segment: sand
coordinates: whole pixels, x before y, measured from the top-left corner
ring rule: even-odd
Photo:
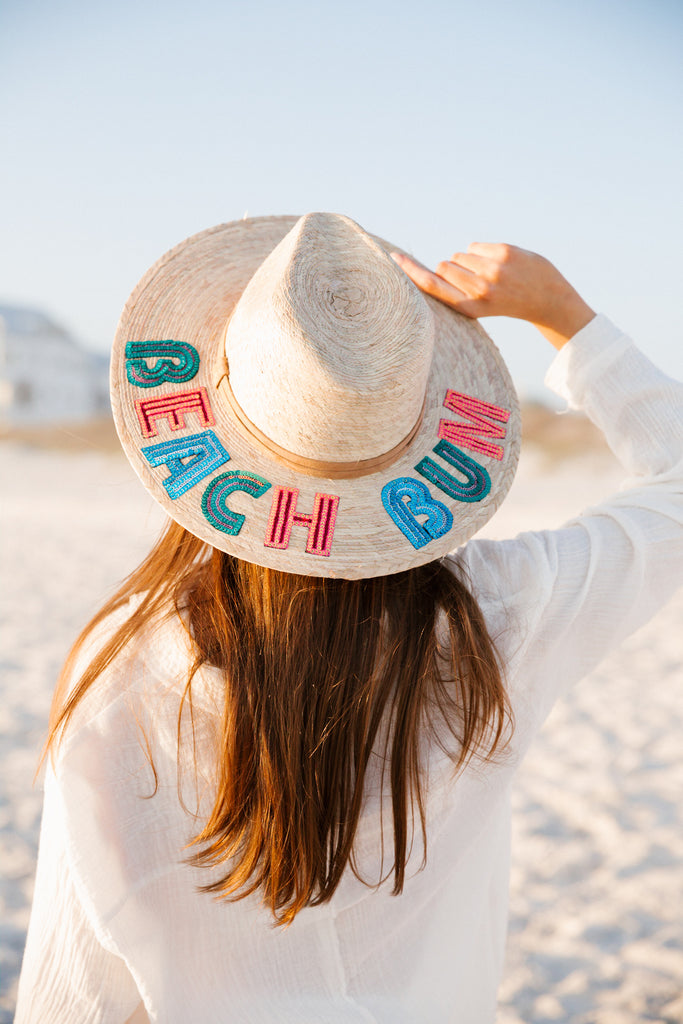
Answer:
[[[680,751],[683,732],[683,597],[682,591],[656,618],[615,652],[555,710],[521,770],[516,788],[510,931],[506,971],[501,990],[499,1024],[632,1024],[683,1021],[683,762]],[[11,1022],[32,890],[41,807],[40,784],[33,788],[33,776],[45,731],[52,687],[71,640],[123,575],[136,565],[159,530],[163,517],[119,454],[50,450],[15,441],[0,444],[2,579],[0,598],[0,868],[0,1024]],[[613,490],[620,474],[600,451],[557,463],[531,445],[508,500],[485,532],[501,537],[529,527],[552,526]]]

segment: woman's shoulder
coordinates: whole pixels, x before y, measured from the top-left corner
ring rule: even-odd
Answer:
[[[528,531],[506,540],[494,540],[487,538],[475,538],[446,558],[445,563],[468,587],[482,614],[491,637],[508,676],[515,670],[525,650],[528,639],[534,634],[553,587],[555,575],[549,558],[543,532]]]
[[[66,692],[67,698],[76,691],[85,674],[100,658],[104,659],[101,669],[77,704],[65,735],[66,746],[73,744],[85,731],[94,729],[106,733],[113,722],[134,721],[154,715],[176,713],[194,658],[192,639],[175,607],[171,603],[147,615],[144,610],[145,593],[135,595],[111,611],[90,630],[76,651],[69,671]],[[128,625],[135,626],[131,634],[127,629]]]
[[[500,540],[485,538],[475,538],[444,559],[445,564],[466,584],[477,601],[486,618],[503,613],[509,615],[512,609],[523,615],[525,609],[532,608],[539,602],[552,581],[552,575],[545,564],[545,546],[542,532],[528,531],[511,538]]]

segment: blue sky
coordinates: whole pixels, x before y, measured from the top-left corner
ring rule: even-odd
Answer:
[[[342,212],[432,264],[474,240],[514,242],[550,257],[594,305],[629,330],[666,370],[683,378],[681,330],[683,207],[683,5],[669,0],[462,2],[233,3],[197,0],[191,4],[68,0],[5,0],[0,5],[0,90],[4,143],[0,169],[0,302],[35,305],[46,310],[92,348],[107,350],[126,297],[141,275],[164,251],[195,231],[242,216],[324,209]],[[538,393],[550,355],[530,327],[497,320],[484,323],[501,346],[523,393]]]

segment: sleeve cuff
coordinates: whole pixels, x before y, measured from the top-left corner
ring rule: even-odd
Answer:
[[[580,408],[583,404],[583,396],[587,385],[594,380],[626,350],[632,345],[631,340],[603,314],[598,314],[568,342],[562,348],[552,362],[545,377],[546,386],[568,402],[569,408]]]

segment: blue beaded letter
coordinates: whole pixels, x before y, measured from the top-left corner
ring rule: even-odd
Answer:
[[[144,388],[155,387],[165,382],[181,383],[193,379],[198,370],[200,360],[197,350],[189,343],[170,340],[160,341],[128,342],[125,350],[127,375],[129,382],[135,386]],[[147,359],[157,359],[153,367],[148,364]]]
[[[223,473],[211,481],[207,487],[202,498],[202,509],[206,518],[216,529],[231,535],[238,535],[245,520],[245,516],[228,508],[227,499],[230,494],[236,491],[243,491],[255,498],[260,497],[271,487],[270,483],[254,473],[237,471]]]
[[[491,490],[491,481],[487,470],[448,440],[442,440],[432,449],[435,453],[456,469],[467,479],[463,482],[426,456],[414,469],[450,497],[463,502],[480,502]]]
[[[446,506],[432,497],[427,487],[421,482],[409,477],[403,477],[392,480],[383,487],[381,494],[382,502],[386,511],[414,548],[418,549],[448,532],[453,524],[452,514]],[[416,518],[420,515],[427,515],[426,522],[421,522]]]
[[[154,467],[166,464],[171,474],[162,482],[170,498],[175,500],[229,460],[230,456],[212,429],[200,433],[145,447],[141,450],[148,462]],[[183,459],[190,460],[183,463]]]

